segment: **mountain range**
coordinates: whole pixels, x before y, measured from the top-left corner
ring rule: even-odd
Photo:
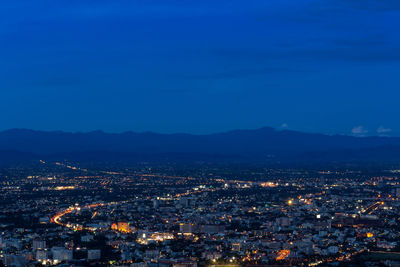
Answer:
[[[400,160],[400,137],[360,137],[341,135],[332,135],[309,133],[287,130],[278,130],[268,127],[254,130],[236,130],[214,134],[198,135],[178,133],[174,134],[162,134],[150,132],[136,133],[137,132],[109,133],[101,131],[85,132],[39,131],[24,129],[13,129],[0,132],[0,163],[4,163],[43,159],[60,159],[93,161],[162,162],[193,162],[197,161],[210,162],[254,162],[258,163],[279,162],[318,162],[335,161],[339,162],[354,161],[395,161]]]

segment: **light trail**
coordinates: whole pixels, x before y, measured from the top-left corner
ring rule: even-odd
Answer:
[[[380,201],[378,202],[377,202],[371,205],[364,210],[364,214],[365,213],[369,215],[373,213],[374,211],[378,209],[380,205],[384,205],[384,202]]]
[[[51,222],[67,228],[70,228],[76,230],[90,230],[89,228],[85,227],[78,227],[75,225],[70,224],[68,223],[64,223],[60,221],[62,217],[73,212],[81,209],[81,207],[77,206],[75,207],[71,207],[64,210],[60,212],[53,216],[50,220]],[[84,208],[94,208],[99,206],[103,206],[106,204],[101,203],[97,203],[95,204],[90,204],[83,207]]]

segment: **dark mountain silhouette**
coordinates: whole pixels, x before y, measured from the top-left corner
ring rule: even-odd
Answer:
[[[0,132],[0,161],[13,161],[42,158],[61,158],[70,159],[116,161],[122,160],[127,161],[208,161],[212,162],[219,161],[234,162],[317,161],[395,160],[400,159],[400,138],[394,137],[359,137],[340,135],[313,134],[286,130],[280,131],[266,127],[261,129],[251,130],[237,130],[226,132],[206,135],[178,134],[159,134],[150,132],[140,133],[131,132],[119,133],[107,133],[100,131],[81,133],[74,133],[58,131],[47,132],[22,129],[14,129]]]

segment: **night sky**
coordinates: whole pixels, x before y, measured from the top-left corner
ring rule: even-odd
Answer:
[[[169,0],[62,0],[58,1],[6,0],[0,2],[0,130],[12,128],[26,128],[44,130],[89,131],[99,129],[110,132],[137,131],[208,133],[241,128],[257,128],[266,126],[312,132],[364,135],[400,135],[400,0],[394,0],[203,0],[199,1]]]

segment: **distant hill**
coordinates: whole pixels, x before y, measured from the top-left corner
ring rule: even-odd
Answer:
[[[22,129],[14,129],[0,132],[0,161],[4,162],[42,158],[54,158],[75,159],[97,161],[151,161],[174,162],[184,161],[233,162],[273,162],[332,161],[387,161],[400,159],[400,138],[394,137],[356,137],[352,136],[315,134],[284,130],[280,131],[268,127],[254,130],[240,130],[204,135],[180,134],[161,134],[149,132],[139,133],[132,132],[118,133],[107,133],[100,131],[81,133],[74,133],[58,131],[47,132]]]

